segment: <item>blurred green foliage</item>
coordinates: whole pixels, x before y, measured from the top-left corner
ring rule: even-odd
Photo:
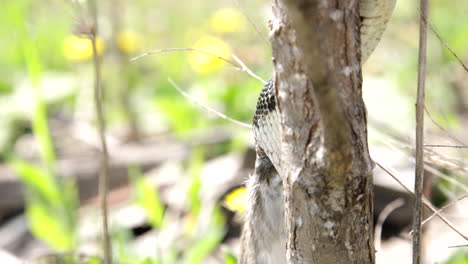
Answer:
[[[444,264],[468,264],[468,252],[464,249],[459,249],[461,250],[457,250]]]
[[[184,257],[181,263],[186,264],[195,264],[202,263],[203,259],[207,257],[218,245],[221,241],[224,234],[221,230],[217,229],[211,229],[205,234],[197,239],[192,246],[187,249],[184,253]]]
[[[225,262],[223,263],[228,264],[237,264],[237,258],[231,253],[226,253],[225,256]]]
[[[137,168],[134,167],[129,169],[129,174],[132,180],[133,185],[135,188],[137,202],[145,211],[153,228],[159,229],[163,225],[164,209],[164,205],[160,199],[157,191],[154,186],[149,183],[147,179],[145,179],[141,173]]]
[[[45,242],[53,248],[60,251],[73,251],[76,246],[76,224],[77,194],[73,181],[57,178],[54,173],[56,156],[49,129],[46,103],[44,102],[41,90],[42,66],[37,43],[39,38],[27,28],[27,23],[28,11],[33,4],[28,1],[18,1],[16,5],[10,4],[9,14],[19,41],[19,50],[22,54],[33,97],[32,118],[31,116],[32,131],[38,145],[39,155],[42,162],[42,168],[14,157],[8,162],[17,171],[27,190],[27,204],[26,213],[32,233],[37,237]]]
[[[204,159],[203,149],[198,148],[193,151],[191,159],[190,158],[189,168],[191,180],[187,191],[187,195],[190,211],[196,215],[198,215],[201,205],[200,195],[201,181],[201,170],[203,165]]]
[[[219,244],[223,238],[226,232],[226,222],[224,214],[219,205],[215,205],[212,209],[211,217],[208,220],[208,224],[200,222],[208,219],[201,220],[200,211],[202,207],[207,205],[202,204],[200,196],[200,190],[202,183],[200,180],[201,171],[204,161],[204,154],[205,150],[202,148],[196,148],[192,153],[186,171],[190,178],[188,182],[186,207],[187,215],[184,219],[184,224],[187,238],[190,242],[187,247],[180,251],[175,243],[170,250],[156,249],[156,255],[152,258],[147,257],[141,260],[141,263],[168,264],[178,263],[189,264],[203,263],[203,261]],[[150,223],[156,230],[163,231],[168,224],[170,220],[165,218],[164,211],[164,205],[160,199],[158,192],[150,182],[142,176],[140,170],[135,167],[130,169],[129,173],[136,198],[136,203],[144,209]],[[122,263],[132,263],[132,253],[125,250],[119,253],[119,260]],[[123,246],[127,243],[121,239],[118,244]],[[205,228],[205,232],[200,232],[201,228]],[[204,210],[210,210],[208,207]]]
[[[26,213],[32,233],[37,237],[55,249],[61,251],[71,251],[75,249],[76,245],[76,235],[77,221],[76,217],[77,203],[77,192],[73,183],[62,178],[58,179],[52,175],[46,170],[23,161],[16,159],[12,159],[10,164],[18,173],[26,187],[27,208]]]
[[[239,120],[250,123],[261,83],[224,62],[190,51],[176,51],[150,55],[130,63],[130,58],[150,50],[183,47],[199,48],[230,59],[230,53],[236,54],[256,73],[267,80],[272,74],[270,45],[263,42],[231,0],[214,1],[196,0],[170,1],[154,1],[144,0],[135,2],[115,1],[99,2],[100,40],[107,127],[111,133],[118,134],[122,127],[135,133],[150,136],[168,131],[182,140],[190,142],[194,131],[206,131],[227,125],[234,135],[232,142],[215,145],[216,154],[232,151],[244,151],[249,131],[239,128],[209,114],[180,95],[167,81],[168,76],[201,102]],[[55,175],[57,155],[53,142],[62,138],[54,138],[48,122],[52,119],[65,119],[72,124],[77,121],[95,124],[94,118],[86,115],[90,107],[92,83],[92,67],[87,40],[78,38],[71,33],[85,15],[86,7],[80,10],[66,1],[3,0],[4,15],[0,16],[0,34],[3,38],[0,58],[0,153],[19,174],[27,189],[27,216],[33,234],[57,250],[70,251],[76,248],[76,239],[78,196],[74,181]],[[388,81],[395,90],[389,97],[385,94],[383,102],[373,98],[367,101],[370,114],[384,112],[389,101],[402,98],[396,108],[402,109],[403,116],[376,116],[390,124],[402,124],[398,128],[407,129],[413,117],[413,99],[416,79],[417,35],[418,21],[416,1],[399,1],[394,16],[380,46],[368,63],[365,79],[370,77]],[[203,204],[200,198],[202,165],[209,155],[205,149],[194,149],[187,169],[190,180],[187,191],[187,216],[185,222],[190,243],[187,251],[181,252],[175,247],[169,251],[136,261],[142,264],[203,263],[203,259],[218,246],[225,233],[225,219],[218,205],[213,209],[207,233],[199,234],[199,214]],[[466,95],[462,67],[432,33],[429,45],[427,106],[435,120],[445,127],[459,132],[461,128],[459,118],[467,114]],[[462,60],[468,61],[468,24],[466,20],[468,5],[467,0],[432,0],[431,5],[431,24]],[[137,204],[144,209],[152,226],[160,230],[165,228],[165,209],[158,193],[136,168],[131,168],[130,173]],[[265,0],[240,1],[246,13],[260,30],[260,34],[267,36],[266,22],[270,8]],[[27,161],[15,153],[16,140],[27,133],[33,133],[39,154],[34,161]],[[119,256],[122,262],[134,263],[134,256],[125,250],[126,244],[133,237],[124,229],[113,241],[121,244]],[[466,255],[458,254],[447,263],[466,263]],[[225,254],[225,264],[237,263],[233,255]],[[440,186],[453,192],[453,186],[445,182]],[[372,108],[372,101],[376,101],[376,107]]]

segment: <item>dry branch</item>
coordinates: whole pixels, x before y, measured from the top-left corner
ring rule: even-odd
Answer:
[[[89,5],[93,23],[90,29],[89,36],[92,43],[94,71],[94,99],[96,115],[98,123],[98,127],[101,150],[101,171],[99,177],[99,187],[100,205],[102,213],[103,244],[104,260],[104,264],[112,264],[112,252],[108,223],[108,215],[107,196],[109,181],[109,157],[105,135],[105,128],[102,97],[101,81],[100,64],[96,41],[98,29],[97,24],[97,5],[96,0],[90,0]]]
[[[426,199],[422,196],[422,202],[427,209],[428,209],[432,212],[441,220],[451,229],[459,235],[466,240],[468,240],[468,236],[464,234],[457,228],[446,218],[442,215],[436,213],[437,211],[435,207]],[[411,191],[409,187],[404,184],[397,176],[397,173],[395,173],[395,170],[388,167],[383,164],[383,162],[373,159],[377,166],[378,166],[394,179],[401,186],[405,189],[407,193],[411,194],[414,198],[416,198],[414,192]]]
[[[282,142],[282,159],[279,173],[282,177],[285,190],[286,225],[288,234],[287,249],[287,263],[374,263],[374,250],[372,228],[372,193],[371,164],[367,147],[366,115],[361,93],[361,79],[358,1],[274,0],[273,5],[274,18],[271,24],[271,30],[275,71],[276,98],[281,118]]]
[[[417,99],[416,106],[416,158],[415,181],[415,199],[414,208],[415,212],[413,216],[413,264],[418,264],[422,262],[421,250],[422,246],[421,238],[422,238],[421,232],[422,211],[423,188],[424,174],[424,118],[425,84],[426,64],[427,42],[427,24],[428,0],[421,0],[420,3],[421,12],[420,17],[420,28],[419,51],[418,74]]]

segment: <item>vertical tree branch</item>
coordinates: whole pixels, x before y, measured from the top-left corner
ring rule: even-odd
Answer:
[[[109,170],[108,167],[108,151],[105,136],[105,128],[102,98],[100,63],[96,41],[98,29],[97,12],[97,5],[96,0],[89,0],[90,10],[92,18],[92,26],[90,30],[90,38],[92,43],[94,71],[94,100],[96,113],[98,124],[99,136],[101,148],[101,166],[99,178],[99,187],[100,205],[102,213],[103,242],[104,254],[104,264],[111,264],[111,245],[108,224],[108,216],[107,199]]]
[[[427,34],[428,0],[420,0],[420,28],[419,51],[418,74],[417,100],[416,107],[416,158],[415,181],[415,203],[414,207],[415,211],[413,218],[413,263],[418,264],[422,262],[421,251],[421,232],[422,210],[422,200],[424,169],[424,150],[423,152],[424,144],[424,111],[425,89],[426,60],[427,40]]]
[[[361,93],[361,78],[358,1],[320,0],[273,0],[274,19],[271,24],[273,53],[275,70],[276,98],[281,119],[282,145],[282,158],[279,172],[282,177],[285,190],[286,227],[288,232],[287,251],[287,263],[374,263],[374,248],[372,226],[372,181],[371,166],[367,145],[366,115]]]

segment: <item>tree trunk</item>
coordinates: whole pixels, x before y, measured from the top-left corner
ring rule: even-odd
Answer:
[[[270,23],[275,72],[275,93],[281,121],[282,159],[279,173],[283,180],[286,213],[285,217],[287,232],[287,263],[375,263],[374,256],[372,218],[372,203],[373,199],[372,180],[372,167],[367,145],[366,112],[362,97],[359,28],[360,19],[358,11],[359,0],[273,0],[274,17]]]

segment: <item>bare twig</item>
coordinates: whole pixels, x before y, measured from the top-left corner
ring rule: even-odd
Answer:
[[[265,85],[267,82],[257,75],[250,70],[236,55],[232,54],[232,56],[236,62],[240,65],[242,71],[247,73],[251,76],[260,81]]]
[[[467,186],[461,182],[449,176],[442,173],[434,167],[445,169],[451,171],[456,171],[464,173],[468,172],[468,167],[461,166],[459,160],[453,160],[447,157],[435,152],[428,148],[429,149],[425,149],[425,169],[427,170],[436,176],[444,179],[462,188],[466,192],[468,192]],[[415,163],[415,157],[409,154],[414,152],[414,147],[405,141],[398,137],[394,137],[393,140],[385,139],[387,140],[378,140],[383,144],[392,149],[398,151],[406,156],[410,161]],[[392,140],[394,143],[389,144]],[[402,149],[409,150],[409,152],[404,150]]]
[[[251,129],[252,127],[251,125],[234,119],[229,117],[222,113],[199,102],[198,100],[183,90],[170,78],[168,78],[169,83],[182,95],[194,103],[200,106],[209,112],[210,112],[218,116],[235,124]]]
[[[448,45],[437,32],[431,24],[429,24],[429,26],[431,30],[436,36],[439,40],[444,46],[455,58],[460,64],[463,67],[466,72],[468,72],[468,68],[455,52],[451,49]]]
[[[174,51],[193,51],[201,53],[217,58],[226,62],[237,68],[241,68],[241,66],[234,62],[230,60],[223,57],[217,55],[208,51],[203,50],[194,48],[169,48],[165,49],[160,49],[147,52],[139,55],[130,59],[130,61],[134,61],[148,55],[162,53]]]
[[[416,105],[416,158],[415,181],[415,197],[413,221],[413,228],[414,232],[413,237],[413,264],[419,264],[422,262],[421,249],[421,238],[422,204],[424,173],[424,111],[425,89],[426,60],[427,46],[427,26],[428,4],[428,0],[420,0],[420,10],[421,14],[420,25],[419,53],[418,72],[417,102]]]
[[[428,107],[425,107],[425,111],[427,115],[434,125],[436,125],[439,129],[445,133],[453,140],[461,145],[466,145],[461,140],[454,136],[446,129],[441,125],[433,118],[431,114],[427,108]]]
[[[468,247],[468,244],[464,244],[466,245],[458,245],[450,246],[447,248],[455,248]]]
[[[454,178],[444,174],[438,170],[431,166],[427,164],[425,164],[425,170],[426,170],[435,176],[445,180],[458,187],[465,192],[468,192],[468,188],[465,184],[460,181],[459,181]]]
[[[252,77],[258,80],[264,84],[267,82],[257,75],[244,64],[236,55],[232,55],[235,61],[235,62],[207,51],[193,48],[169,48],[167,49],[163,49],[155,50],[148,52],[142,54],[129,60],[134,61],[148,55],[161,53],[175,51],[190,51],[199,52],[216,58],[224,61],[230,64],[239,70],[246,73]],[[201,103],[195,98],[183,90],[170,78],[167,79],[174,87],[179,93],[191,101],[200,106],[206,110],[218,116],[235,124],[251,129],[251,125],[231,118],[220,112]]]
[[[385,207],[379,215],[378,218],[375,228],[374,234],[375,244],[376,251],[381,251],[381,239],[382,229],[384,222],[389,215],[395,210],[404,205],[404,199],[400,198],[399,198],[386,205]]]
[[[91,28],[89,36],[92,43],[94,71],[94,98],[96,114],[98,121],[98,125],[101,148],[101,172],[99,178],[99,189],[100,203],[102,214],[103,242],[104,242],[104,264],[111,264],[111,246],[108,225],[108,216],[107,199],[109,170],[108,165],[108,153],[105,135],[105,129],[103,108],[102,95],[101,82],[100,63],[97,51],[96,39],[98,30],[97,23],[97,5],[96,0],[89,0],[90,9],[93,21],[93,27]]]
[[[269,46],[270,44],[268,40],[267,40],[259,29],[255,24],[250,18],[245,11],[245,10],[241,5],[239,1],[240,0],[234,0],[234,2],[237,8],[242,12],[244,16],[247,20],[254,30],[263,41]]]
[[[378,166],[388,174],[414,198],[415,198],[415,194],[402,182],[399,179],[393,169],[383,165],[382,161],[377,161],[374,156],[373,159],[377,166]],[[459,230],[446,218],[442,215],[438,214],[436,216],[442,220],[447,226],[466,240],[468,240],[468,236],[465,235]],[[437,211],[433,205],[426,199],[422,196],[422,202],[430,211],[434,213]]]
[[[425,151],[426,156],[425,161],[426,163],[430,163],[442,168],[448,169],[452,171],[458,171],[464,173],[468,173],[468,167],[464,166],[463,161],[455,159],[456,158],[450,158],[429,148],[428,147]]]
[[[232,55],[235,61],[235,62],[220,56],[214,54],[208,51],[198,49],[190,48],[170,48],[168,49],[161,49],[148,52],[142,54],[131,59],[130,61],[134,61],[138,59],[148,55],[167,52],[174,51],[191,51],[198,52],[217,58],[226,62],[232,65],[237,69],[241,71],[246,73],[252,77],[258,80],[264,84],[267,82],[257,75],[244,64],[236,55]],[[183,90],[170,78],[167,79],[174,87],[179,93],[191,101],[200,106],[206,110],[218,116],[235,124],[251,129],[251,125],[234,119],[220,112],[201,103],[195,98]]]
[[[458,202],[468,197],[468,194],[465,194],[463,195],[457,199],[454,200],[444,206],[440,209],[435,212],[430,216],[425,219],[421,224],[421,226],[422,226],[429,221],[435,216],[440,214],[443,211],[457,202]]]
[[[414,150],[409,144],[404,141],[397,135],[390,135],[390,137],[385,140],[378,139],[381,143],[391,149],[399,152],[406,156],[411,162],[415,163],[415,158],[407,152],[402,150],[402,148],[407,149]],[[468,188],[466,185],[452,177],[446,175],[438,170],[432,165],[433,163],[426,161],[425,165],[425,169],[435,176],[443,179],[461,188],[464,192],[468,192]],[[442,168],[452,170],[458,168],[443,166]],[[395,143],[388,143],[393,141]],[[436,164],[439,166],[441,164]]]
[[[129,60],[134,61],[148,55],[168,52],[175,51],[192,51],[202,53],[216,58],[226,62],[230,64],[236,68],[236,69],[246,73],[250,75],[252,77],[260,81],[264,84],[266,84],[266,82],[261,78],[257,75],[252,72],[241,60],[234,55],[232,55],[236,61],[237,62],[234,62],[226,58],[217,55],[208,51],[203,50],[194,48],[169,48],[167,49],[163,49],[155,50],[141,54]]]
[[[468,148],[468,146],[451,145],[435,144],[425,144],[424,147],[439,148],[455,148],[464,149]]]

